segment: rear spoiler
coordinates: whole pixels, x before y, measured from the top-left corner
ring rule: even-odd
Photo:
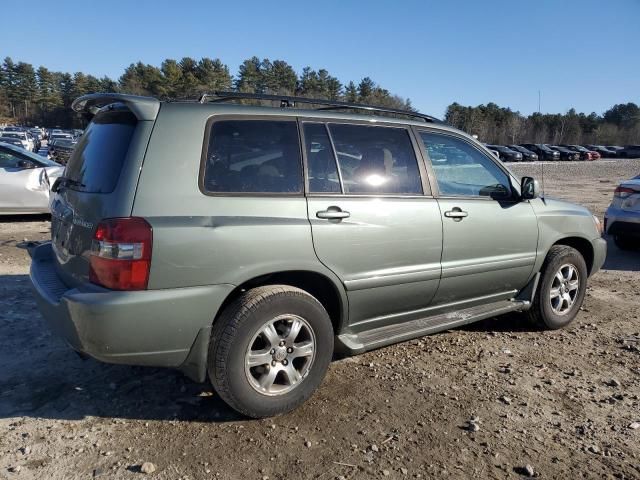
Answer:
[[[93,116],[102,108],[108,105],[115,104],[123,104],[141,121],[147,120],[154,121],[157,115],[160,107],[160,102],[157,98],[124,94],[110,93],[96,93],[82,96],[73,101],[72,105],[72,109],[79,113],[87,113]]]

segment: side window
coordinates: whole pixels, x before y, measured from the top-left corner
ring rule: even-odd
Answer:
[[[290,194],[302,192],[302,170],[297,125],[296,121],[254,120],[222,120],[214,123],[211,129],[203,175],[203,187],[206,192],[219,193],[279,193]]]
[[[447,135],[425,132],[421,132],[420,135],[433,167],[441,195],[466,196],[485,196],[498,199],[510,198],[512,192],[508,175],[490,159],[465,141]]]
[[[0,168],[18,168],[18,163],[21,159],[17,156],[5,151],[0,151]]]
[[[308,168],[309,188],[309,193],[341,193],[340,180],[337,169],[336,163],[331,144],[325,125],[320,123],[304,123],[303,127]]]
[[[330,124],[329,128],[336,150],[338,163],[345,193],[356,194],[385,194],[418,195],[423,193],[417,161],[408,131],[402,128],[340,124]]]

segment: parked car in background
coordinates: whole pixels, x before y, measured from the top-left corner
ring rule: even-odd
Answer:
[[[19,214],[49,213],[49,197],[50,187],[57,178],[63,174],[64,167],[56,163],[24,149],[4,143],[0,143],[0,215]]]
[[[545,144],[521,144],[519,145],[537,154],[540,160],[553,161],[560,160],[560,152],[555,151],[551,149]]]
[[[640,158],[640,145],[626,145],[626,146],[617,152],[618,156],[622,158]]]
[[[494,150],[498,152],[498,158],[503,161],[508,162],[517,162],[522,161],[523,156],[520,152],[513,150],[508,147],[499,145],[486,145],[490,150]]]
[[[584,161],[589,160],[595,160],[600,158],[599,152],[592,151],[582,146],[578,145],[559,145],[572,151],[580,153],[580,159]]]
[[[19,138],[12,137],[0,136],[0,142],[3,143],[9,144],[20,148],[24,150],[27,150],[24,145],[23,141]]]
[[[33,150],[35,152],[39,151],[41,147],[41,132],[37,129],[31,129],[26,132],[30,135],[33,140],[34,145]]]
[[[73,137],[70,133],[59,131],[50,134],[49,138],[50,142],[51,140],[64,139],[71,140],[74,138]]]
[[[20,140],[21,143],[24,149],[29,151],[33,151],[35,147],[33,140],[26,132],[17,130],[5,130],[3,133],[3,137],[14,138]]]
[[[537,161],[539,158],[538,154],[526,148],[519,145],[508,145],[509,149],[515,150],[521,153],[523,158],[521,159],[524,161]]]
[[[612,235],[617,246],[622,249],[629,249],[640,248],[640,175],[631,179],[623,181],[616,187],[613,199],[605,214],[605,232]]]
[[[616,150],[611,150],[601,145],[584,145],[584,147],[597,152],[601,155],[602,158],[616,158],[617,154]]]
[[[58,138],[51,141],[48,145],[48,152],[52,159],[63,165],[66,165],[70,157],[77,142],[68,138]]]
[[[549,148],[556,151],[560,153],[560,160],[567,161],[575,161],[580,160],[580,153],[566,148],[555,145],[548,145]]]

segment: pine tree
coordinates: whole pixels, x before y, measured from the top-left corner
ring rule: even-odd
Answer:
[[[261,66],[262,63],[259,58],[254,56],[251,59],[245,60],[239,68],[238,77],[236,80],[235,86],[238,91],[246,93],[263,93],[261,90],[264,84],[262,77]]]
[[[348,102],[354,103],[358,101],[358,90],[356,86],[353,81],[350,81],[348,85],[346,86],[345,91],[345,100]]]
[[[367,102],[369,98],[373,93],[374,87],[375,89],[375,84],[370,77],[363,78],[358,86],[358,100],[362,102]]]

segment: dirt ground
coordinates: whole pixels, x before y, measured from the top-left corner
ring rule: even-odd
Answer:
[[[592,278],[582,313],[568,329],[552,332],[535,330],[514,314],[334,362],[321,388],[303,407],[285,417],[256,421],[240,418],[217,398],[208,385],[195,384],[178,373],[166,370],[108,365],[81,359],[46,329],[29,289],[27,242],[48,238],[49,220],[45,217],[12,219],[0,217],[0,479],[88,479],[92,478],[225,479],[511,478],[640,478],[640,427],[640,390],[640,252],[621,252],[611,242],[605,269]],[[640,173],[640,161],[545,164],[545,192],[582,203],[602,218],[617,181]],[[513,166],[517,173],[541,177],[541,164]],[[152,462],[156,472],[141,473],[142,463]]]

